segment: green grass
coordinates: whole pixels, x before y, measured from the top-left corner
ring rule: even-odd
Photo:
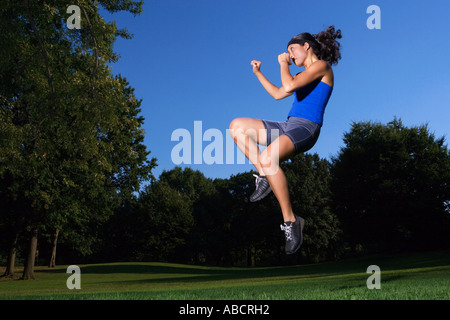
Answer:
[[[65,273],[67,266],[60,266],[54,269],[43,267],[36,267],[36,280],[22,281],[24,280],[0,279],[0,299],[92,299],[99,300],[124,299],[195,300],[199,299],[238,300],[249,300],[260,299],[264,300],[335,299],[388,299],[392,300],[427,299],[450,300],[450,252],[376,257],[306,265],[283,267],[251,268],[231,268],[205,267],[164,263],[120,263],[80,265],[81,270],[81,290],[68,290],[65,283],[70,274]],[[365,272],[369,265],[378,265],[381,269],[381,289],[369,290],[366,285],[367,278],[371,275]]]

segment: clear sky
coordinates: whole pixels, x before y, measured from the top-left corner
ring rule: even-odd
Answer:
[[[122,57],[113,67],[113,73],[125,76],[142,102],[142,114],[145,118],[146,144],[151,152],[150,156],[158,158],[158,167],[153,171],[157,178],[163,171],[175,168],[171,156],[172,149],[180,142],[171,140],[172,133],[179,128],[189,131],[192,137],[192,162],[194,162],[194,121],[202,121],[202,133],[209,129],[217,129],[222,133],[223,145],[225,149],[229,123],[235,117],[248,117],[281,121],[286,119],[293,97],[276,102],[262,87],[252,72],[250,61],[254,59],[262,61],[261,71],[276,85],[281,85],[277,55],[286,51],[286,46],[291,37],[302,32],[317,33],[331,24],[342,30],[342,59],[335,68],[335,87],[325,113],[324,123],[319,141],[308,153],[318,153],[320,157],[329,159],[337,154],[340,149],[344,132],[348,132],[353,121],[379,121],[385,124],[398,116],[407,127],[428,123],[430,128],[438,137],[450,135],[450,100],[450,0],[415,1],[399,0],[318,0],[314,1],[286,0],[154,0],[145,2],[143,14],[135,17],[127,12],[104,16],[107,21],[115,19],[119,28],[126,27],[135,37],[131,40],[118,39],[114,49]],[[192,164],[187,166],[201,171],[209,178],[228,178],[232,175],[253,169],[251,164],[226,164],[224,149],[223,158],[224,164]],[[368,29],[366,22],[371,15],[365,12],[370,5],[378,5],[381,11],[381,29]],[[211,142],[204,140],[200,147],[203,151]],[[291,65],[291,74],[303,70]]]

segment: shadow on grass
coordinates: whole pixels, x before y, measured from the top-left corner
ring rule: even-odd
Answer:
[[[298,279],[303,276],[310,278],[350,274],[365,274],[369,265],[379,265],[382,271],[407,269],[412,268],[445,266],[450,265],[450,252],[439,252],[410,255],[378,256],[348,260],[296,266],[245,268],[227,268],[194,266],[164,263],[116,263],[80,266],[82,275],[93,274],[146,274],[150,276],[146,279],[136,279],[113,281],[117,283],[154,283],[198,282],[253,279],[257,278],[266,279],[281,277],[285,279]],[[66,269],[50,269],[38,271],[45,273],[65,273]],[[389,280],[385,277],[384,281]]]
[[[188,282],[211,281],[250,279],[257,278],[286,277],[284,278],[297,277],[303,275],[313,275],[319,273],[321,277],[325,273],[332,274],[336,274],[336,270],[319,265],[283,267],[251,268],[229,268],[209,267],[187,266],[172,264],[146,263],[117,263],[113,264],[105,264],[80,266],[82,275],[93,274],[101,274],[105,275],[110,274],[144,274],[149,275],[149,279],[129,280],[124,280],[125,283],[132,282],[164,283],[177,282]],[[45,273],[65,273],[66,269],[50,269],[38,271]]]

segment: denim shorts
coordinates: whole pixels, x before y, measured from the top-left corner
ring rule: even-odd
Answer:
[[[271,144],[275,140],[281,135],[285,135],[290,138],[295,148],[295,153],[305,152],[311,149],[317,141],[320,133],[321,126],[307,119],[296,117],[289,117],[288,120],[280,122],[266,120],[262,120],[267,132],[267,145]]]

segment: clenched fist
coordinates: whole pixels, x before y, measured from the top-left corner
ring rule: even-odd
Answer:
[[[292,63],[290,59],[290,57],[289,53],[285,52],[283,53],[281,53],[278,57],[278,61],[280,64],[285,63],[287,63],[289,65],[293,64]]]
[[[260,71],[261,63],[261,61],[253,60],[252,59],[251,64],[253,67],[253,72],[256,73]]]

